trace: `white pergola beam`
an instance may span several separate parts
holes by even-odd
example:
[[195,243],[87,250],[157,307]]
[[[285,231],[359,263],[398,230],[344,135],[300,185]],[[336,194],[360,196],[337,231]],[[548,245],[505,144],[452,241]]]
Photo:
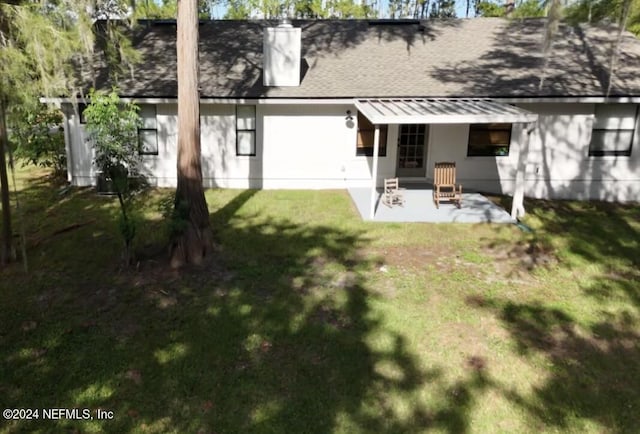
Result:
[[355,100],[356,108],[374,124],[459,124],[482,123],[519,123],[536,122],[537,114],[506,104],[487,99],[437,99],[365,99]]

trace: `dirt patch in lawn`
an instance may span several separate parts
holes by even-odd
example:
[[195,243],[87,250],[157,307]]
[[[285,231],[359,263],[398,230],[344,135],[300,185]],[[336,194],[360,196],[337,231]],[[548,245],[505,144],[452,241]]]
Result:
[[391,246],[372,250],[371,254],[378,259],[381,265],[410,269],[421,269],[430,264],[435,265],[444,262],[442,258],[455,257],[455,253],[449,246],[428,245],[430,246]]
[[544,243],[535,240],[523,241],[513,244],[490,244],[482,249],[483,253],[492,258],[497,271],[502,275],[522,277],[537,268],[551,268],[559,262],[556,253],[552,247]]
[[427,246],[417,246],[387,247],[371,251],[379,262],[378,270],[387,272],[396,269],[419,273],[430,271],[444,276],[463,275],[466,280],[491,283],[532,284],[535,280],[528,269],[522,267],[522,257],[527,253],[517,254],[512,254],[498,248],[485,248],[477,250],[458,251],[448,245],[431,245]]

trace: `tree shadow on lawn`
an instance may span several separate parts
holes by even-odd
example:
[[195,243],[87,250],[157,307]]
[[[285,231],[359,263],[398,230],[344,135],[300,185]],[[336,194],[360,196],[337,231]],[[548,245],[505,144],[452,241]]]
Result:
[[640,293],[640,277],[638,255],[640,244],[640,227],[634,224],[640,214],[639,205],[617,205],[599,202],[531,201],[529,211],[540,222],[528,242],[539,244],[558,259],[552,269],[575,276],[574,281],[578,283],[578,299],[564,300],[562,282],[548,281],[558,286],[559,300],[546,302],[538,301],[523,302],[495,297],[470,297],[467,301],[470,305],[493,312],[509,332],[522,356],[542,357],[549,362],[548,378],[527,397],[509,390],[503,390],[505,395],[521,406],[542,423],[564,429],[572,429],[588,420],[611,432],[634,432],[640,425]]
[[[558,264],[568,269],[577,268],[585,262],[607,265],[613,270],[621,265],[640,269],[640,257],[636,254],[640,246],[640,226],[629,223],[640,221],[640,205],[611,203],[596,201],[573,201],[526,199],[528,213],[522,223],[533,227],[532,232],[514,245],[512,239],[491,238],[484,240],[487,248],[494,251],[507,250],[507,256],[511,258],[520,258],[520,267],[529,271],[541,267]],[[493,196],[492,200],[501,205],[507,204],[511,198],[504,196]],[[633,297],[636,305],[640,308],[640,300]]]
[[[61,272],[55,269],[65,263],[40,259],[37,284],[31,285],[31,278],[14,275],[12,284],[2,284],[6,301],[1,335],[0,402],[4,408],[99,408],[115,412],[112,421],[14,421],[3,427],[8,432],[31,430],[189,432],[329,432],[333,431],[418,432],[432,427],[460,433],[469,428],[468,412],[473,404],[474,383],[459,383],[438,409],[430,410],[412,396],[440,379],[439,369],[423,370],[402,335],[384,328],[383,318],[369,307],[374,298],[365,278],[373,263],[360,252],[369,242],[362,231],[347,231],[238,212],[256,191],[242,192],[212,216],[219,243],[219,258],[202,270],[177,275],[161,265],[143,264],[141,272],[113,272],[114,260],[96,263],[119,251],[116,242],[95,241],[96,227],[78,229],[73,244],[66,235],[56,242],[68,249],[66,261],[78,261]],[[78,192],[78,196],[51,209],[70,216],[84,208],[99,222],[113,220],[115,211]],[[33,191],[33,198],[48,194],[43,190]],[[38,248],[50,253],[55,246],[44,245]],[[404,402],[398,409],[392,400]]]
[[[26,185],[18,194],[20,208],[12,211],[14,233],[25,232],[26,239],[27,257],[31,269],[30,278],[32,279],[42,274],[67,270],[74,279],[79,278],[82,270],[90,272],[87,266],[95,265],[100,271],[114,259],[114,249],[120,248],[121,240],[118,233],[117,220],[119,210],[113,197],[96,195],[94,188],[66,188],[46,174],[23,181]],[[15,271],[22,271],[9,268],[3,272],[11,274]],[[121,249],[116,254],[120,255]]]
[[470,303],[492,311],[503,323],[514,339],[520,353],[525,357],[543,355],[550,365],[548,378],[527,397],[507,387],[501,388],[504,395],[527,411],[545,426],[555,426],[563,430],[573,430],[590,420],[598,424],[599,428],[614,432],[633,432],[639,426],[640,420],[638,409],[640,405],[640,367],[637,362],[640,356],[640,336],[637,319],[626,315],[626,320],[614,316],[585,327],[561,309],[552,308],[539,303],[515,303],[503,300],[473,299]]

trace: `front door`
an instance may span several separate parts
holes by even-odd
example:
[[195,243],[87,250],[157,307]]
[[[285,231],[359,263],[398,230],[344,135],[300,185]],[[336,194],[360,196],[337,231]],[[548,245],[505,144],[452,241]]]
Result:
[[428,129],[426,125],[410,124],[400,126],[398,139],[397,168],[396,175],[399,177],[425,177],[426,161],[426,149],[428,133]]

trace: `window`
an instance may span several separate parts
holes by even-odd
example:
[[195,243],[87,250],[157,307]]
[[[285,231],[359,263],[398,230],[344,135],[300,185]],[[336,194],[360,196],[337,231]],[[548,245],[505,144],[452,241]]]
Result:
[[426,125],[422,124],[405,124],[400,126],[398,141],[398,169],[421,169],[425,167],[425,137],[427,133]]
[[470,124],[467,156],[508,156],[509,152],[512,128],[512,124],[492,123],[486,124]]
[[236,108],[236,156],[256,156],[256,107],[253,105],[238,105]]
[[591,140],[589,147],[589,156],[630,156],[636,127],[637,110],[637,106],[632,104],[602,104],[596,106],[595,115]]
[[[358,124],[356,154],[358,156],[373,156],[374,146],[374,140],[375,126],[364,116],[359,111],[357,116]],[[386,156],[387,133],[388,125],[379,125],[379,156]]]
[[142,104],[138,106],[140,107],[139,114],[141,118],[141,125],[138,129],[138,137],[139,155],[158,155],[157,125],[156,112],[156,105]]

